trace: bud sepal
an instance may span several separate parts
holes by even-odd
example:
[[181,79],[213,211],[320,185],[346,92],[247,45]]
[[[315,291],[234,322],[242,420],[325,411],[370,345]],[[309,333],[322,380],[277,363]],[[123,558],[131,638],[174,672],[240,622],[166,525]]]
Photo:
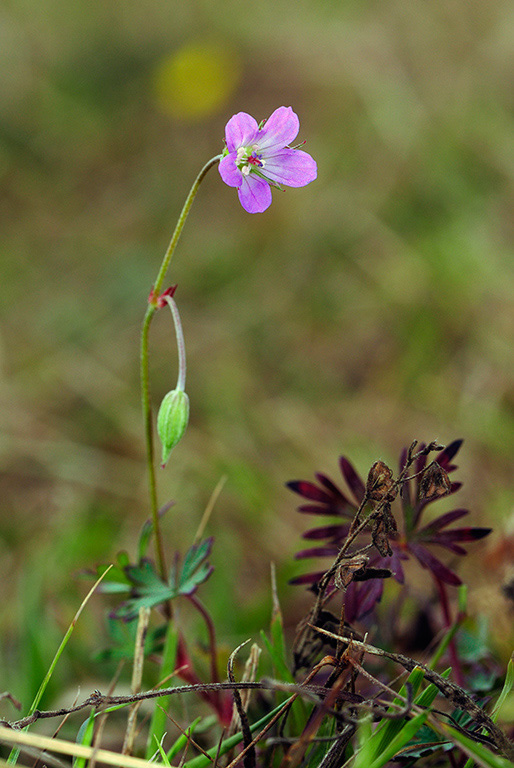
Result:
[[167,393],[163,399],[157,417],[157,430],[162,446],[162,468],[166,465],[172,450],[178,443],[184,434],[188,424],[189,416],[189,399],[186,393],[181,389],[177,388]]

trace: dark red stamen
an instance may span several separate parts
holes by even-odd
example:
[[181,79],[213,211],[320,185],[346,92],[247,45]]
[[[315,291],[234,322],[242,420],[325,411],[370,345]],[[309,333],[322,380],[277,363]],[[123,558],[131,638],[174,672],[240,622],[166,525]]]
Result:
[[247,162],[250,164],[260,167],[264,165],[260,158],[263,156],[261,155],[257,155],[254,151],[248,158]]

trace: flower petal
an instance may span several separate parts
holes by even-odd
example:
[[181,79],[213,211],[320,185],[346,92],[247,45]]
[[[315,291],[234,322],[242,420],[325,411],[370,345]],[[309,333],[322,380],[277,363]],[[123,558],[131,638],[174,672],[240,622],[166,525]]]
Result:
[[239,112],[230,119],[227,124],[225,130],[225,138],[227,147],[230,152],[237,151],[238,147],[246,146],[255,142],[258,132],[258,125],[255,119],[245,112]]
[[234,151],[227,155],[228,156],[223,157],[219,164],[218,169],[222,179],[226,184],[232,187],[237,187],[241,186],[242,180],[242,174],[236,165],[236,159],[237,155]]
[[267,182],[252,174],[248,176],[241,174],[242,180],[242,184],[238,189],[238,193],[241,204],[246,211],[250,213],[259,213],[264,211],[270,206],[272,199],[271,189]]
[[301,187],[306,185],[313,181],[317,176],[317,165],[313,158],[306,152],[299,150],[285,148],[271,155],[266,153],[264,171],[265,175],[274,181],[292,187]]
[[258,142],[259,149],[266,150],[266,153],[275,149],[280,149],[285,147],[295,139],[299,131],[299,118],[293,111],[291,107],[283,107],[276,109],[268,119],[259,133]]

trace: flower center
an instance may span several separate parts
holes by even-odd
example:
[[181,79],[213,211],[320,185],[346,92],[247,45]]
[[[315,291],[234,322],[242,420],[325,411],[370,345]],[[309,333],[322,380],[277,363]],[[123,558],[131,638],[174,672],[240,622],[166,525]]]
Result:
[[257,153],[258,148],[256,144],[249,147],[240,147],[237,151],[236,165],[244,175],[248,175],[253,171],[264,167],[265,162],[262,158],[262,155]]

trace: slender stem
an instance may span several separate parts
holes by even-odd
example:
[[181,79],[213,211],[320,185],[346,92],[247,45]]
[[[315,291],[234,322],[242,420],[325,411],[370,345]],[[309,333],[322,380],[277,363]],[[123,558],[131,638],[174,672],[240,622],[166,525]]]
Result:
[[[443,582],[436,576],[432,573],[435,584],[438,591],[445,624],[448,629],[452,628],[453,623],[447,591]],[[465,682],[461,662],[459,657],[454,637],[452,635],[448,647],[453,673],[458,684],[464,688]]]
[[148,353],[149,329],[152,318],[156,310],[154,305],[148,304],[143,324],[141,339],[140,367],[141,373],[141,389],[144,425],[146,449],[146,456],[150,502],[155,540],[156,556],[160,574],[164,579],[166,571],[163,545],[159,522],[154,456],[153,430],[151,401],[149,379]]
[[212,682],[219,682],[219,677],[217,667],[217,656],[215,632],[214,624],[206,609],[198,598],[193,594],[187,596],[188,600],[192,603],[202,616],[205,622],[209,636],[209,649],[210,657],[211,679]]
[[[217,652],[215,630],[213,621],[208,612],[199,599],[193,594],[187,596],[189,600],[199,612],[204,620],[208,631],[209,639],[210,670],[211,674],[211,682],[215,683],[219,682],[217,662]],[[216,707],[221,715],[222,709],[222,703],[219,691],[215,691],[213,695]]]
[[169,305],[174,323],[175,329],[179,364],[176,390],[185,391],[186,369],[186,364],[185,345],[183,332],[178,308],[175,302],[171,296],[167,295],[164,298]]
[[174,251],[176,247],[188,214],[198,190],[199,186],[207,172],[221,160],[222,156],[221,154],[209,160],[200,171],[192,186],[184,205],[178,220],[173,234],[166,252],[154,285],[154,295],[156,300],[160,294],[162,289],[162,285]]
[[146,457],[151,511],[155,540],[156,556],[160,573],[164,579],[166,575],[166,567],[162,537],[159,523],[157,494],[154,455],[152,412],[149,377],[148,349],[149,345],[149,331],[152,319],[158,306],[158,300],[169,265],[180,236],[188,214],[201,182],[209,169],[218,163],[222,156],[218,155],[206,163],[196,178],[186,199],[157,276],[149,301],[143,323],[141,337],[140,362],[141,391],[146,449]]

